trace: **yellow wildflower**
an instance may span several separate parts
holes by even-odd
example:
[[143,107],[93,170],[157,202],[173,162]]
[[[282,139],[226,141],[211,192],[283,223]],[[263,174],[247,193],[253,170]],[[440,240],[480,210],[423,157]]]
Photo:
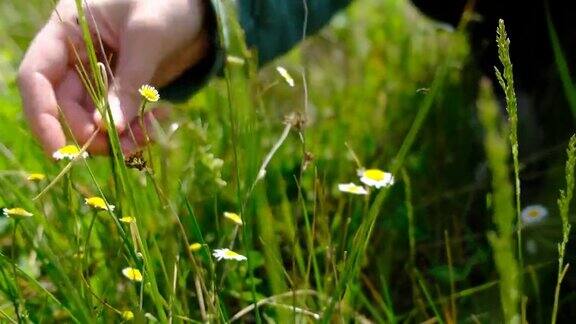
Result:
[[116,207],[114,205],[106,204],[106,202],[103,198],[99,197],[88,197],[90,198],[85,198],[85,204],[89,206],[96,209],[113,211]]
[[194,243],[190,244],[189,249],[191,252],[195,252],[199,251],[202,247],[202,245],[201,244],[196,242],[197,243]]
[[14,218],[24,218],[33,216],[33,214],[24,209],[19,207],[14,207],[16,208],[4,208],[2,209],[4,216]]
[[124,223],[133,223],[135,222],[135,218],[131,216],[123,216],[125,217],[121,217],[119,220]]
[[129,310],[124,310],[126,311],[122,311],[121,314],[122,318],[127,321],[131,320],[135,317],[134,316],[133,312]]
[[143,279],[143,277],[139,269],[129,267],[122,269],[122,274],[127,278],[132,281],[141,282]]
[[31,173],[27,175],[27,180],[33,182],[37,182],[41,181],[45,179],[45,175],[41,173]]
[[81,151],[79,147],[75,145],[66,145],[53,153],[52,157],[57,160],[67,159],[71,160],[75,159],[79,154],[81,158],[87,158],[89,154],[85,151]]
[[224,217],[230,220],[236,224],[241,226],[243,223],[241,217],[237,214],[233,212],[224,212]]
[[140,87],[139,92],[142,97],[149,102],[157,102],[160,98],[158,91],[152,86],[145,84]]

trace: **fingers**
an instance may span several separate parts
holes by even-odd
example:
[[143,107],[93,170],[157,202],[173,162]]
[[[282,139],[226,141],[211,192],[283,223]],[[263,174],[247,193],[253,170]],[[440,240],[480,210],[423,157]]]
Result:
[[[126,18],[124,27],[118,38],[118,59],[108,99],[116,127],[121,134],[138,114],[141,101],[138,90],[140,86],[158,81],[166,84],[191,65],[195,59],[201,57],[203,46],[197,46],[195,40],[198,36],[203,20],[203,7],[199,1],[178,0],[169,2],[139,2]],[[98,123],[103,126],[102,117],[97,112],[95,118]],[[157,70],[162,65],[163,71]]]
[[120,139],[122,150],[125,154],[130,154],[140,149],[150,141],[154,141],[154,132],[153,125],[159,121],[167,118],[169,110],[166,106],[159,108],[155,108],[145,114],[143,129],[139,118],[135,119],[130,125],[129,129],[123,133]]
[[[164,37],[164,27],[156,25],[153,19],[144,20],[140,19],[129,22],[124,33],[120,36],[118,60],[114,77],[108,96],[108,100],[114,122],[119,133],[123,133],[128,125],[132,122],[139,113],[141,99],[138,90],[141,85],[150,83],[155,73],[157,68],[165,54],[160,42]],[[97,111],[95,117],[97,123],[103,126],[102,117]]]
[[64,28],[55,24],[49,23],[34,39],[22,62],[18,76],[18,82],[23,101],[24,111],[33,133],[41,143],[46,153],[50,155],[56,150],[65,144],[65,136],[58,119],[58,109],[53,84],[58,83],[64,76],[67,69],[68,53]]
[[[94,122],[91,111],[86,104],[87,95],[82,83],[75,71],[69,69],[62,81],[56,92],[56,96],[63,114],[64,121],[64,125],[70,128],[72,135],[76,141],[82,145],[87,142],[94,132],[98,131],[98,127]],[[98,134],[88,147],[88,151],[93,154],[104,154],[108,152],[107,140],[105,134]]]

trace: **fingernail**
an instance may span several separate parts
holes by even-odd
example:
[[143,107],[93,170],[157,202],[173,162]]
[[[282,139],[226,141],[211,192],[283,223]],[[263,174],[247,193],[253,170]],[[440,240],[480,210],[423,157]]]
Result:
[[108,103],[111,110],[112,116],[114,120],[114,123],[118,131],[121,132],[124,130],[125,121],[124,120],[124,115],[122,111],[120,101],[118,97],[115,94],[111,93],[108,97]]

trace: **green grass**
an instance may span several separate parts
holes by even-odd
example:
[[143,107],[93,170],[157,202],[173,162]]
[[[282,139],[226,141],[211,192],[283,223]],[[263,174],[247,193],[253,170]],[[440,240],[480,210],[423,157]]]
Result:
[[[126,167],[117,145],[117,134],[110,132],[113,157],[93,157],[68,164],[47,159],[26,127],[14,78],[18,65],[27,45],[51,9],[44,1],[21,2],[9,0],[0,5],[0,117],[4,122],[0,130],[0,207],[23,207],[35,215],[22,220],[0,217],[0,317],[7,322],[122,322],[122,311],[131,310],[139,323],[154,318],[161,322],[357,322],[408,323],[430,321],[441,323],[470,322],[543,322],[552,315],[566,321],[573,294],[559,286],[571,273],[562,271],[574,256],[567,247],[574,147],[564,172],[562,156],[545,169],[546,181],[534,195],[533,190],[519,192],[522,168],[532,163],[518,157],[514,120],[503,122],[490,85],[481,83],[470,56],[465,34],[460,30],[452,32],[424,18],[404,0],[358,2],[334,18],[331,25],[276,62],[259,70],[244,45],[231,6],[225,5],[227,21],[222,21],[230,38],[229,54],[246,59],[245,65],[226,64],[224,77],[214,79],[189,102],[172,107],[170,121],[159,123],[154,131],[156,142],[150,149],[152,170],[140,171]],[[356,196],[338,192],[338,183],[358,182],[357,168],[380,168],[394,173],[397,182],[389,188],[371,191],[370,196]],[[519,226],[520,203],[548,205],[549,217],[539,225]],[[101,109],[105,109],[103,78],[84,78]],[[227,247],[247,257],[248,261],[215,261],[212,250]],[[116,210],[95,212],[84,204],[84,197],[103,196]],[[504,64],[502,82],[508,99],[513,93],[512,70]],[[139,268],[145,280],[133,283],[121,274],[125,267]],[[276,64],[286,67],[297,84],[291,89],[275,70]],[[569,180],[559,213],[553,208],[558,188]],[[238,226],[223,217],[225,210],[241,214],[244,225]],[[47,179],[35,184],[25,179],[29,172],[45,172]],[[124,216],[135,216],[136,223],[126,224],[118,219]],[[198,252],[187,249],[194,241],[203,244]],[[99,71],[94,57],[87,71]],[[524,246],[531,242],[539,249],[534,253]]]

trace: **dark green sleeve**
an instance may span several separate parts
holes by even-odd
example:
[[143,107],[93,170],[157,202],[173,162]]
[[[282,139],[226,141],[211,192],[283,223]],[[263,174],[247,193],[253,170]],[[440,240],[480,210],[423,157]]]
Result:
[[[349,4],[352,0],[306,0],[306,8],[303,0],[238,0],[239,20],[245,31],[247,45],[257,50],[258,54],[259,64],[263,65],[288,51],[303,38],[303,30],[306,22],[306,34],[311,35],[327,24],[335,13]],[[306,12],[307,10],[307,18],[305,23]]]
[[[245,31],[247,45],[257,51],[259,65],[263,65],[288,51],[302,40],[304,27],[306,24],[306,35],[311,35],[327,24],[335,13],[349,4],[352,0],[237,0],[240,23]],[[161,90],[161,96],[165,99],[172,101],[179,102],[186,100],[206,83],[209,78],[221,71],[224,63],[225,51],[222,43],[219,39],[216,12],[212,1],[207,1],[206,24],[205,28],[210,34],[211,44],[209,52],[200,62],[191,68],[169,85]]]

